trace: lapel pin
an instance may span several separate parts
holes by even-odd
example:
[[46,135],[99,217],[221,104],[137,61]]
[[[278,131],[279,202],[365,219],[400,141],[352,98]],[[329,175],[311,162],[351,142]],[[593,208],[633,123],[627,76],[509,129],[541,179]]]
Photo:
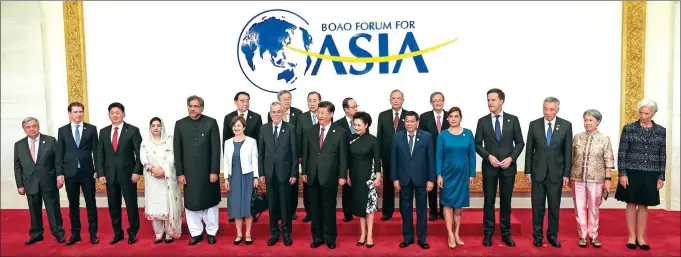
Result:
[[417,138],[416,141],[419,141],[419,138]]
[[462,135],[465,136],[465,134]]
[[249,119],[252,119],[252,116],[249,116]]
[[85,128],[87,127],[83,127],[83,130],[87,129]]
[[43,144],[45,144],[45,141],[42,141]]
[[295,116],[295,113],[291,113],[291,116]]
[[204,136],[204,134],[201,134],[201,136]]
[[559,125],[561,124],[556,124],[557,127],[561,126]]
[[512,122],[509,120],[511,119],[507,120],[508,123]]
[[333,130],[331,131],[335,133],[335,130]]
[[559,130],[558,126],[556,129],[557,130]]
[[281,130],[282,133],[286,131],[285,130]]
[[400,120],[404,122],[404,119],[402,119]]

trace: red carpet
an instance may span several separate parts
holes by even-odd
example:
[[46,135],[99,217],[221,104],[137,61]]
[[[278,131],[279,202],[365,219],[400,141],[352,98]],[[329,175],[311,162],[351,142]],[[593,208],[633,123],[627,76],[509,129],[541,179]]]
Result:
[[[265,212],[253,228],[254,244],[249,246],[244,245],[234,246],[232,243],[235,233],[234,225],[227,222],[226,210],[221,208],[220,227],[216,245],[209,245],[204,241],[193,247],[187,245],[189,238],[185,225],[183,237],[169,245],[163,244],[154,245],[150,221],[142,220],[137,243],[129,246],[125,240],[114,246],[107,244],[113,235],[107,208],[100,208],[99,213],[99,237],[101,242],[97,245],[91,245],[87,240],[70,247],[58,244],[49,232],[47,220],[44,215],[45,240],[27,247],[22,243],[28,239],[29,215],[27,210],[0,210],[0,214],[2,222],[0,255],[5,256],[216,256],[353,256],[373,255],[378,256],[483,256],[557,256],[681,256],[681,248],[678,243],[681,239],[679,212],[669,212],[662,210],[650,210],[648,243],[652,246],[652,251],[630,250],[625,247],[627,236],[623,210],[601,210],[600,238],[604,247],[600,249],[578,247],[574,212],[571,208],[561,210],[561,217],[559,238],[563,244],[562,248],[551,248],[546,241],[544,247],[538,248],[532,246],[531,229],[531,209],[513,209],[512,230],[517,245],[514,249],[502,245],[498,232],[493,239],[495,246],[487,248],[481,245],[482,236],[482,213],[480,209],[465,210],[461,234],[466,246],[460,246],[453,250],[448,249],[446,245],[447,238],[443,220],[429,223],[428,241],[431,246],[430,250],[424,250],[415,245],[402,249],[397,246],[401,241],[401,222],[397,212],[393,219],[385,222],[376,219],[374,236],[375,246],[371,249],[355,246],[355,242],[359,239],[359,225],[356,219],[349,223],[341,222],[342,216],[339,212],[337,249],[331,250],[323,246],[317,249],[310,249],[310,223],[300,222],[304,213],[298,212],[299,219],[294,222],[294,244],[290,247],[284,247],[281,241],[274,247],[267,247],[266,242],[269,237],[268,216]],[[68,209],[62,209],[67,240],[70,235],[70,223],[68,219]],[[81,209],[84,229],[81,234],[84,240],[88,238],[85,210]],[[125,230],[127,227],[127,218],[123,217]]]

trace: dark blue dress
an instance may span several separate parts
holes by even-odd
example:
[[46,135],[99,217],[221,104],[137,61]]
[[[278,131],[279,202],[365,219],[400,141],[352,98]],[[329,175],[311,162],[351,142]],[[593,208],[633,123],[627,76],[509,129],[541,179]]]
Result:
[[251,216],[250,203],[251,205],[251,197],[254,189],[253,182],[254,177],[252,171],[251,173],[243,174],[240,157],[240,151],[244,141],[239,142],[234,142],[234,152],[232,158],[232,173],[229,178],[230,188],[228,195],[228,216],[231,218],[243,218]]
[[454,208],[469,207],[469,178],[476,176],[476,156],[474,138],[473,132],[468,129],[463,129],[462,133],[458,135],[453,134],[447,130],[441,132],[438,136],[436,150],[436,174],[443,177],[443,187],[440,194],[440,200],[442,205]]

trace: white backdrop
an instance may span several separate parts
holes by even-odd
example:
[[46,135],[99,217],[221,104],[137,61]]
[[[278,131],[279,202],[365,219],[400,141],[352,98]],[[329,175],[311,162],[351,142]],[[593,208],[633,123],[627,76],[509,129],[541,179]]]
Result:
[[[423,56],[430,72],[418,74],[412,59],[405,59],[399,74],[379,74],[377,64],[366,76],[336,75],[330,61],[324,61],[317,76],[300,77],[293,95],[293,106],[307,111],[306,94],[313,90],[320,92],[323,98],[337,105],[336,118],[343,117],[341,102],[344,97],[355,97],[361,109],[376,118],[379,112],[390,108],[388,99],[391,90],[400,88],[405,94],[405,109],[420,113],[430,110],[429,95],[434,91],[442,91],[446,97],[446,109],[456,105],[463,109],[463,126],[474,130],[478,118],[488,113],[485,92],[496,86],[507,93],[506,111],[518,116],[525,135],[530,121],[542,116],[542,99],[553,95],[562,101],[560,116],[573,122],[573,132],[582,131],[582,111],[591,108],[599,109],[604,117],[600,130],[611,136],[616,148],[619,129],[621,38],[621,3],[615,2],[493,2],[441,2],[388,4],[384,2],[362,2],[362,8],[357,8],[357,2],[344,3],[298,2],[286,3],[250,2],[84,2],[86,37],[90,122],[101,128],[109,124],[106,106],[116,100],[126,105],[126,121],[146,130],[151,116],[162,116],[171,132],[175,120],[187,115],[185,99],[193,93],[201,96],[207,101],[204,114],[216,118],[221,127],[224,116],[235,109],[233,98],[236,92],[244,90],[251,94],[251,109],[266,117],[269,103],[277,97],[252,85],[240,70],[235,51],[241,30],[254,15],[269,9],[284,8],[300,15],[310,23],[308,27],[314,40],[311,52],[318,52],[325,35],[332,34],[342,56],[350,56],[347,41],[359,31],[339,32],[321,32],[321,23],[411,20],[416,24],[413,31],[421,49],[457,38],[456,42]],[[406,30],[388,30],[390,38],[390,54],[397,54]],[[376,57],[378,47],[376,31],[360,31],[373,35],[372,42],[359,41],[362,46]],[[522,156],[519,167],[524,167]]]

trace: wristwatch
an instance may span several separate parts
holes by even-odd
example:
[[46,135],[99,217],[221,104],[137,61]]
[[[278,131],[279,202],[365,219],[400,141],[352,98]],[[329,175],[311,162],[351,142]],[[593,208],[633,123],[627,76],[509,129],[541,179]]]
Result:
[[606,177],[605,180],[609,180],[609,181],[613,179],[610,177]]

